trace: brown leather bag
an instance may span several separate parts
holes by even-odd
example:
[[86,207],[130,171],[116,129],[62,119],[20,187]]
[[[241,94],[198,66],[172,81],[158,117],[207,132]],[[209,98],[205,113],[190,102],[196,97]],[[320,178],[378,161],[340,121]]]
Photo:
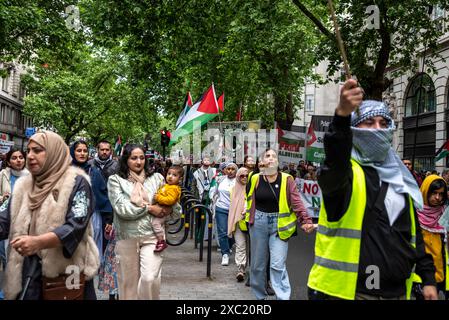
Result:
[[70,275],[61,275],[55,278],[49,278],[42,276],[43,286],[43,300],[84,300],[85,278],[84,274],[80,274],[79,289],[71,289],[67,288],[66,284],[66,280]]

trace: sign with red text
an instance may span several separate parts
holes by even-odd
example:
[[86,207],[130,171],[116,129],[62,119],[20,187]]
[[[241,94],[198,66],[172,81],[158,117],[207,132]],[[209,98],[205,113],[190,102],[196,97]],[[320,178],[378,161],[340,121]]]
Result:
[[282,169],[282,167],[287,166],[291,163],[295,164],[295,169],[299,162],[299,161],[305,159],[305,150],[304,146],[305,142],[305,127],[292,125],[284,122],[276,122],[276,126],[275,126],[278,131],[278,140],[279,148],[278,155],[279,165]]
[[320,209],[321,201],[321,191],[319,185],[317,181],[300,179],[296,179],[297,186],[301,196],[301,198],[306,208],[307,212],[310,216],[314,218],[318,218]]

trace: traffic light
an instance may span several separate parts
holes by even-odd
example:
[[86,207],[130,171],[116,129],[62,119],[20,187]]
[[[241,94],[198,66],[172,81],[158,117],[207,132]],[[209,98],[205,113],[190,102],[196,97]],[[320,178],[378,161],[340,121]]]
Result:
[[170,139],[170,132],[168,130],[164,129],[160,131],[161,135],[161,145],[167,147],[169,145]]

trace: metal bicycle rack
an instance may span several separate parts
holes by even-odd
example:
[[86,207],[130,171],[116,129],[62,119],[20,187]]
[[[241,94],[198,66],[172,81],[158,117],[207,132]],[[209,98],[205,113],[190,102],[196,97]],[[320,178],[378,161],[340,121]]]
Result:
[[184,191],[184,187],[180,200],[182,208],[182,212],[181,217],[168,224],[172,226],[179,223],[179,226],[174,230],[169,230],[168,234],[178,234],[184,227],[184,233],[182,237],[179,241],[175,242],[167,238],[167,244],[174,246],[178,246],[184,243],[187,239],[190,233],[191,240],[195,232],[195,249],[198,249],[198,243],[200,244],[199,249],[199,261],[202,262],[203,258],[204,243],[203,238],[206,226],[206,221],[205,216],[207,213],[209,220],[207,227],[208,231],[207,260],[207,277],[211,277],[211,265],[212,243],[212,213],[209,207],[198,202],[201,202],[189,191]]

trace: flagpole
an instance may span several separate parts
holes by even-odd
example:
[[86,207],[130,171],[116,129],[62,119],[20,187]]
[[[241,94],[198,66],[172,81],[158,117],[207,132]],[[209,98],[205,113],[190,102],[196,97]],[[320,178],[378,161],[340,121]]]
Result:
[[[220,108],[218,108],[218,113],[219,123],[220,137],[222,133],[222,125],[221,121]],[[223,147],[224,143],[222,144],[221,144],[220,148],[221,152],[220,159],[222,159],[223,155]],[[220,139],[220,144],[222,140],[221,141],[221,136]],[[224,131],[223,133],[223,138],[224,136]]]
[[[347,57],[343,40],[341,36],[339,25],[336,16],[334,8],[333,1],[332,0],[328,0],[328,5],[335,30],[337,45],[339,49],[341,57],[343,61],[343,65],[345,72],[345,76],[346,80],[348,80],[352,78]],[[356,112],[359,117],[360,113],[359,107],[356,107]]]
[[[306,130],[304,138],[304,162],[306,165],[307,159],[307,150],[308,134],[308,129],[306,126]],[[310,122],[309,125],[310,127]]]
[[339,28],[338,22],[336,18],[335,12],[332,0],[328,0],[328,4],[333,22],[336,35],[337,44],[343,61],[345,73],[346,73],[346,78],[347,80],[351,78],[351,75],[347,58],[344,45],[343,42]]
[[[217,108],[218,114],[219,124],[220,136],[219,134],[220,142],[221,142],[222,127],[220,111],[220,108],[217,103],[218,109]],[[223,156],[223,148],[224,142],[220,147],[221,151],[220,158],[220,163]],[[224,110],[224,98],[223,100],[223,112]],[[224,131],[223,133],[223,138],[224,136]],[[213,82],[212,85],[213,87]]]

